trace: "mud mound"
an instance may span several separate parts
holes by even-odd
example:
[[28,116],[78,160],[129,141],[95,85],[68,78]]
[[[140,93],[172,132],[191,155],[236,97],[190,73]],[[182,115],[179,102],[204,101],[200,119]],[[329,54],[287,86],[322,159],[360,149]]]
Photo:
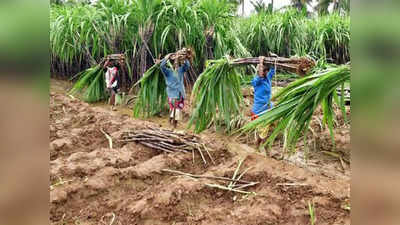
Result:
[[[216,163],[209,162],[205,165],[198,154],[176,152],[167,154],[135,143],[122,143],[118,141],[124,131],[158,126],[157,124],[136,120],[100,107],[93,107],[76,99],[60,94],[51,93],[50,110],[50,220],[52,224],[112,224],[116,225],[139,224],[155,225],[160,224],[205,224],[209,225],[230,224],[310,224],[310,217],[308,213],[308,202],[314,202],[316,218],[316,224],[350,224],[349,213],[345,208],[349,197],[349,184],[346,180],[328,178],[280,161],[273,160],[254,153],[235,151],[229,148],[230,140],[224,140],[214,135],[201,135]],[[243,179],[260,182],[245,190],[256,194],[245,195],[206,186],[208,182],[227,186],[228,183],[204,178],[190,178],[165,172],[164,169],[171,169],[193,174],[202,175],[232,177],[239,160],[246,156],[242,168],[249,168]],[[107,133],[113,140],[113,148],[110,148],[108,140],[103,132]]]

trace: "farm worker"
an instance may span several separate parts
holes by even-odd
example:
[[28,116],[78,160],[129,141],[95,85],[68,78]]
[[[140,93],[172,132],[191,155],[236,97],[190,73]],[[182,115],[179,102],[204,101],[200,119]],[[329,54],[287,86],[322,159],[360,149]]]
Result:
[[106,86],[110,93],[110,97],[109,104],[111,105],[111,109],[114,110],[115,110],[115,97],[117,93],[118,95],[118,91],[120,84],[120,80],[118,74],[118,64],[114,62],[110,62],[108,59],[105,63],[103,68],[107,70],[105,74],[105,80]]
[[[258,69],[258,73],[254,78],[251,83],[254,88],[254,103],[251,112],[251,120],[254,120],[258,118],[258,116],[265,112],[267,110],[273,107],[273,103],[270,101],[271,97],[271,83],[272,79],[275,74],[275,70],[276,66],[271,68],[267,73],[268,68],[265,68],[263,62],[265,57],[260,55]],[[257,132],[257,138],[256,143],[259,148],[261,143],[265,140],[268,134],[269,128],[268,126],[263,128],[257,129],[256,134]]]
[[270,101],[271,97],[271,83],[272,79],[275,74],[275,68],[273,67],[267,72],[268,68],[265,68],[263,63],[265,56],[259,56],[258,74],[254,78],[251,83],[254,88],[254,103],[251,112],[252,120],[256,119],[261,114],[267,110],[273,107],[273,103]]
[[[191,54],[186,54],[187,49],[183,49],[175,53],[171,53],[165,56],[161,63],[161,69],[165,77],[167,88],[168,101],[170,108],[170,114],[169,121],[176,128],[178,121],[182,119],[182,111],[184,107],[185,92],[184,81],[184,73],[188,71],[190,67]],[[169,60],[173,60],[173,69],[167,67],[167,63]]]

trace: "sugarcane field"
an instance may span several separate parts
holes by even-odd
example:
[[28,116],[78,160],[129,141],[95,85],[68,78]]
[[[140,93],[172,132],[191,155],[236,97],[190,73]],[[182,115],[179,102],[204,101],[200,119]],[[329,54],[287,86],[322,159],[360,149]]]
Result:
[[292,0],[125,0],[69,1],[52,0],[50,6],[50,103],[49,107],[50,145],[50,221],[52,225],[78,224],[83,225],[201,225],[267,225],[332,225],[350,224],[351,206],[350,202],[351,160],[350,154],[351,90],[350,82],[351,66],[349,49],[350,37],[350,0],[314,1]]

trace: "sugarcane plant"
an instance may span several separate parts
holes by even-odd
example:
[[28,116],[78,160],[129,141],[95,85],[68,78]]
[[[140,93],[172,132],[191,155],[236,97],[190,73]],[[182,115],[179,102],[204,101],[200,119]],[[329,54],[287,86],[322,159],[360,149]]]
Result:
[[335,102],[341,109],[344,117],[346,114],[344,100],[344,95],[338,96],[336,90],[340,87],[344,88],[344,83],[350,81],[350,64],[340,66],[332,67],[309,76],[296,80],[276,94],[273,99],[277,100],[277,105],[273,108],[264,112],[259,118],[249,123],[239,130],[242,132],[249,132],[275,124],[272,132],[263,144],[265,146],[271,147],[278,135],[283,134],[284,149],[288,149],[293,150],[297,142],[302,135],[306,137],[312,117],[318,107],[322,107],[323,117],[323,124],[327,126],[330,132],[333,145],[334,145],[334,122],[335,118],[334,111],[334,106]]
[[[52,75],[70,77],[78,72],[93,66],[104,56],[117,52],[124,52],[127,58],[130,84],[137,82],[158,56],[171,52],[184,46],[191,46],[195,53],[192,70],[186,77],[187,83],[193,84],[197,76],[203,69],[204,63],[208,58],[205,53],[210,49],[212,57],[219,58],[226,54],[234,55],[236,57],[246,56],[247,51],[237,36],[236,18],[234,14],[236,7],[228,0],[141,0],[99,0],[92,4],[51,5],[50,12],[50,37],[51,69]],[[210,45],[206,45],[206,31],[213,27]]]
[[263,13],[255,14],[241,21],[242,25],[240,29],[241,34],[240,35],[242,40],[253,55],[265,55],[268,51],[272,51],[282,56],[288,57],[296,54],[301,55],[305,55],[306,38],[306,34],[303,29],[306,19],[304,15],[296,10],[290,8],[282,12],[276,12],[272,14],[264,12]]
[[305,29],[308,34],[308,43],[311,43],[308,50],[309,54],[319,58],[325,58],[338,64],[342,64],[348,62],[350,59],[349,47],[350,39],[350,18],[341,16],[337,13],[332,13],[332,14],[320,17],[307,23],[307,27]]
[[289,7],[286,11],[275,11],[272,13],[258,13],[245,18],[239,18],[237,22],[240,40],[252,55],[264,55],[270,51],[286,57],[295,55],[300,56],[309,55],[317,59],[323,58],[337,64],[342,64],[350,61],[349,49],[350,31],[350,17],[346,15],[342,15],[338,13],[333,13],[322,16],[310,17],[303,13]]

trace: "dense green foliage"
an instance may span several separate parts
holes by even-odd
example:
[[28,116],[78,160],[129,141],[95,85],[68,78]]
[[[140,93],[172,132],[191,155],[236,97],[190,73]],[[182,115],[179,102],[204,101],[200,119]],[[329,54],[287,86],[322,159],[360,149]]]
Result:
[[284,57],[309,55],[316,59],[325,58],[337,64],[344,63],[350,60],[349,52],[350,30],[350,20],[348,16],[341,16],[336,13],[313,18],[308,18],[296,9],[289,9],[283,12],[253,14],[250,18],[241,19],[240,39],[253,56],[267,55],[270,51]]
[[306,18],[295,9],[291,9],[281,13],[277,12],[272,14],[264,13],[256,14],[248,18],[243,19],[240,32],[241,32],[241,38],[249,50],[253,56],[266,55],[271,51],[281,56],[302,55],[306,53],[305,46],[306,48],[306,35],[303,24]]
[[166,83],[159,64],[156,64],[147,70],[143,76],[136,85],[140,85],[140,89],[138,94],[138,98],[135,104],[133,111],[133,115],[138,118],[143,117],[152,116],[158,113],[163,111],[167,106],[167,100]]
[[216,58],[222,57],[225,53],[237,56],[246,56],[248,53],[235,34],[233,23],[235,18],[233,13],[235,9],[234,4],[224,0],[201,0],[197,1],[189,0],[100,0],[94,5],[81,4],[71,5],[52,5],[50,20],[50,38],[51,66],[52,72],[69,76],[83,69],[93,65],[106,55],[114,53],[126,53],[131,78],[135,81],[140,79],[141,74],[154,63],[154,58],[177,50],[184,46],[194,48],[196,55],[194,62],[195,68],[198,72],[202,70],[205,61],[209,58],[206,53],[206,41],[205,32],[212,28],[213,30],[209,44]]
[[105,89],[104,72],[100,65],[96,66],[88,69],[80,73],[78,81],[76,82],[70,92],[72,94],[83,92],[83,99],[87,102],[95,102],[103,100],[108,96]]
[[[321,16],[311,16],[304,11],[289,7],[280,11],[264,10],[245,18],[236,16],[237,2],[230,0],[100,0],[95,4],[52,4],[50,14],[50,39],[51,73],[69,77],[77,73],[79,78],[70,93],[83,92],[84,101],[91,102],[102,100],[107,97],[104,81],[104,72],[98,64],[104,56],[115,53],[124,53],[126,57],[126,66],[120,71],[127,71],[122,82],[127,82],[129,86],[135,83],[140,87],[134,110],[134,117],[143,117],[155,115],[167,108],[167,101],[165,81],[158,64],[154,65],[155,59],[184,47],[191,47],[195,53],[193,65],[188,81],[194,84],[192,95],[194,109],[188,126],[194,125],[196,132],[201,132],[212,124],[218,127],[224,126],[229,132],[231,121],[241,115],[242,96],[239,85],[248,83],[251,77],[238,75],[238,69],[232,66],[226,54],[236,58],[250,56],[268,55],[271,51],[283,57],[308,55],[317,60],[319,65],[328,62],[342,64],[349,61],[350,18],[337,12],[330,14],[320,12]],[[251,131],[277,122],[277,126],[265,144],[271,145],[278,135],[283,134],[286,147],[293,147],[301,135],[306,133],[312,116],[317,107],[321,106],[324,113],[324,122],[332,133],[334,116],[333,111],[334,101],[344,109],[344,101],[337,96],[335,89],[350,79],[350,66],[339,66],[295,81],[274,97],[278,99],[277,106],[243,128],[242,131]],[[196,81],[196,74],[201,74]]]
[[228,125],[227,130],[230,130],[230,121],[235,117],[240,114],[242,101],[242,93],[240,88],[241,78],[236,68],[229,64],[229,59],[225,57],[221,59],[209,61],[209,64],[201,75],[200,75],[193,88],[192,95],[192,102],[194,109],[189,123],[189,127],[195,124],[195,132],[198,133],[206,129],[213,123],[218,127],[222,125]]
[[153,59],[184,47],[192,47],[195,51],[194,69],[197,74],[201,73],[207,59],[218,59],[228,54],[236,58],[251,55],[267,55],[270,51],[285,57],[296,55],[309,55],[317,59],[325,57],[336,63],[343,63],[349,60],[349,31],[350,21],[348,16],[340,16],[336,13],[320,17],[310,18],[297,10],[291,8],[281,12],[264,12],[245,18],[236,16],[237,5],[227,0],[99,0],[96,4],[52,5],[50,13],[50,48],[52,73],[70,76],[97,64],[100,59],[106,55],[114,53],[125,53],[127,57],[127,69],[131,82],[136,82],[146,70],[154,64]]
[[350,65],[344,65],[338,67],[330,68],[326,70],[297,80],[293,82],[274,96],[278,101],[277,105],[273,108],[267,111],[257,119],[248,124],[242,128],[242,132],[253,131],[257,129],[269,126],[274,123],[277,122],[272,133],[264,143],[270,147],[279,134],[283,134],[285,148],[294,148],[299,138],[307,132],[313,115],[317,107],[321,106],[324,115],[323,119],[323,123],[327,125],[330,131],[333,142],[334,107],[334,102],[341,107],[345,116],[344,103],[344,95],[339,98],[336,92],[337,88],[343,86],[345,82],[350,80]]

